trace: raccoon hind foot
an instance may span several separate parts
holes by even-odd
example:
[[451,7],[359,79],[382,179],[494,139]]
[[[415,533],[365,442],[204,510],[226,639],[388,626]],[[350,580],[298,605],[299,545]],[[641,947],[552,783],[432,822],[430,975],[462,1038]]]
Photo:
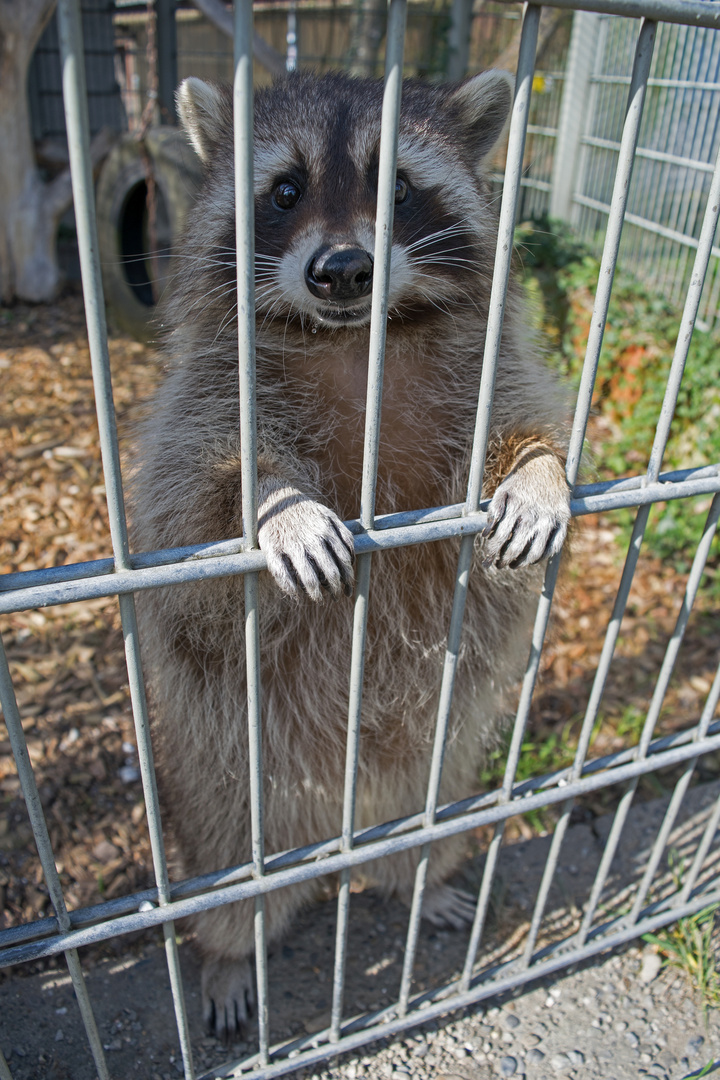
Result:
[[464,891],[444,883],[426,890],[423,897],[422,912],[422,917],[438,928],[449,928],[461,931],[471,925],[474,919],[476,908],[476,901],[474,897]]
[[249,961],[220,958],[206,958],[202,964],[201,983],[203,1017],[206,1033],[219,1039],[225,1044],[238,1040],[247,1033],[254,1010],[255,997],[253,973]]

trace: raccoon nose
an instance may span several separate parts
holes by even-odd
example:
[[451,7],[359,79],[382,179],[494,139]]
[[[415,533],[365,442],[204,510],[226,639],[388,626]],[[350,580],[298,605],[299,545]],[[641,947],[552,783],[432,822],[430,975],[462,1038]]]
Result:
[[322,299],[340,300],[357,299],[370,294],[372,287],[373,260],[369,253],[359,247],[335,245],[318,250],[305,268],[305,279],[308,288],[313,295]]

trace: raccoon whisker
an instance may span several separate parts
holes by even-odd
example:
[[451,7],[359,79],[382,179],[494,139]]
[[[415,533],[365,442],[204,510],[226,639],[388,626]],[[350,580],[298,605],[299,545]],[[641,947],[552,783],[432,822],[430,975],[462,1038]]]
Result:
[[427,256],[417,261],[419,266],[425,266],[441,265],[450,266],[454,266],[460,269],[469,271],[480,274],[485,273],[477,265],[477,260],[458,258],[454,258],[450,256],[439,256],[435,257]]
[[471,228],[470,222],[461,221],[423,237],[407,245],[406,250],[411,251],[419,248],[442,238],[447,238],[453,235],[466,234]]

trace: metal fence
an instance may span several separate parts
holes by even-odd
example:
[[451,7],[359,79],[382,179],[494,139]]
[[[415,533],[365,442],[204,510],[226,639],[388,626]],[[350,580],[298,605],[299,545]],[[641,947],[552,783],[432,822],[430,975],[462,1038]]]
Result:
[[[648,284],[673,305],[680,306],[691,277],[720,136],[720,41],[714,31],[703,26],[660,25],[653,55],[619,255],[619,264]],[[568,221],[593,249],[601,251],[610,208],[634,55],[636,31],[635,22],[588,10],[576,13],[563,79],[562,104],[554,85],[542,121],[533,116],[528,131],[534,136],[526,156],[525,196],[521,208],[526,217],[546,213],[552,218]],[[707,331],[716,327],[720,311],[720,249],[715,246],[696,324]]]
[[[713,172],[669,380],[647,470],[619,481],[578,486],[578,473],[618,252],[659,20],[713,29],[720,24],[719,5],[701,0],[549,0],[552,7],[582,8],[640,19],[609,206],[601,269],[567,461],[573,515],[637,507],[634,529],[572,767],[518,784],[516,772],[559,568],[559,556],[548,562],[502,786],[457,804],[438,806],[439,782],[473,541],[487,521],[481,487],[529,111],[540,7],[530,4],[525,9],[470,477],[466,504],[376,518],[373,510],[379,427],[406,0],[390,0],[381,147],[364,468],[359,522],[355,523],[358,562],[348,728],[345,810],[342,832],[296,851],[263,851],[257,581],[266,561],[257,548],[253,337],[254,333],[252,183],[252,3],[236,0],[235,118],[239,355],[243,449],[243,539],[198,548],[131,555],[126,528],[94,221],[78,0],[59,0],[65,102],[88,329],[114,557],[60,568],[5,575],[0,596],[0,614],[97,597],[118,596],[156,880],[152,889],[70,913],[66,908],[4,651],[0,651],[0,692],[4,715],[55,915],[0,932],[0,961],[4,966],[65,953],[99,1077],[110,1076],[78,957],[78,948],[135,930],[162,925],[186,1078],[195,1077],[173,920],[246,897],[255,900],[259,1050],[236,1067],[257,1078],[280,1075],[534,980],[720,901],[720,884],[703,870],[720,818],[720,801],[715,805],[682,884],[651,901],[649,893],[676,817],[700,755],[720,749],[720,667],[697,725],[659,739],[654,730],[720,516],[720,464],[662,475],[661,464],[711,254],[720,207],[720,163]],[[252,794],[253,862],[188,881],[170,883],[159,815],[133,594],[138,590],[234,574],[245,575]],[[425,812],[359,833],[352,827],[371,560],[386,549],[449,538],[462,537]],[[639,742],[628,750],[588,761],[588,747],[651,509],[656,501],[714,495]],[[264,896],[272,890],[335,872],[341,875],[332,1017],[328,1030],[276,1046],[269,1046]],[[398,1001],[382,1011],[347,1019],[342,1006],[352,866],[414,847],[421,850]],[[433,841],[483,826],[494,826],[463,971],[453,984],[413,997],[412,978],[428,852]],[[505,823],[517,813],[552,805],[561,807],[530,928],[519,955],[483,971],[476,968]],[[537,946],[545,905],[574,803],[579,796],[612,785],[622,792],[579,931],[539,950]],[[668,766],[683,768],[630,908],[609,918],[599,903],[640,778]],[[0,1057],[0,1077],[12,1076]]]

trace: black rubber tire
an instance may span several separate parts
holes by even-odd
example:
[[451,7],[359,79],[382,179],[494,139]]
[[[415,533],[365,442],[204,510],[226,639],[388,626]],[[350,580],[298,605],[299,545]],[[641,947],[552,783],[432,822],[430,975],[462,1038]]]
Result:
[[[153,272],[147,233],[146,174],[140,146],[132,136],[126,134],[115,146],[104,163],[96,189],[98,240],[106,305],[111,326],[146,342],[156,340],[159,332],[151,279]],[[202,177],[200,162],[182,131],[172,127],[149,128],[145,141],[157,186],[157,234],[159,254],[159,272],[156,293],[159,298],[172,284],[172,278],[177,269],[172,253],[182,233]]]

